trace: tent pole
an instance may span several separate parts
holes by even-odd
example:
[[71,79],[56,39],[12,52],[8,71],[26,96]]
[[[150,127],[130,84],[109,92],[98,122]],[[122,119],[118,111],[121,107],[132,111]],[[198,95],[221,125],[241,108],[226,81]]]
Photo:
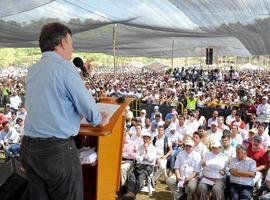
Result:
[[117,24],[114,24],[113,29],[113,59],[114,73],[114,77],[116,80],[116,28]]
[[171,67],[173,73],[174,65],[174,39],[172,39],[172,50],[171,63]]

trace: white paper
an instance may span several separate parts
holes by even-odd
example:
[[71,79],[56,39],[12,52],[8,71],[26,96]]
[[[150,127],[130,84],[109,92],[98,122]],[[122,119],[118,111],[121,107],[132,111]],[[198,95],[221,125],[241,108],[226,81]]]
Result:
[[212,186],[216,183],[215,182],[204,177],[201,179],[201,182],[206,184]]
[[95,147],[91,148],[89,147],[84,147],[78,150],[79,154],[79,159],[80,157],[81,164],[90,164],[96,161],[97,159],[97,153],[95,151]]
[[[121,106],[119,105],[112,104],[102,103],[97,103],[98,108],[100,112],[105,112],[108,116],[107,120],[104,125],[108,124],[110,120],[110,119],[113,115],[118,109]],[[89,124],[84,117],[81,121],[81,124]]]
[[185,177],[183,177],[179,180],[178,185],[178,187],[182,187],[180,188],[184,187]]

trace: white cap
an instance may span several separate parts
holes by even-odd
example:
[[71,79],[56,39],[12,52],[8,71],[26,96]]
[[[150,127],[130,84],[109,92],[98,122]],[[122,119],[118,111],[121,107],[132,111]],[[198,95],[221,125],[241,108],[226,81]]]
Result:
[[151,133],[148,131],[143,131],[142,136],[143,137],[150,137],[151,139]]
[[262,99],[268,100],[268,98],[269,97],[266,96],[262,97]]
[[154,110],[159,110],[159,106],[155,105],[157,106],[154,106]]
[[170,131],[174,130],[175,132],[176,128],[176,126],[173,122],[172,124],[170,124],[168,128],[169,128]]
[[146,113],[146,111],[147,110],[143,109],[142,108],[141,113]]
[[218,125],[217,121],[213,121],[211,124],[211,126],[214,125],[218,126]]
[[186,145],[194,146],[194,141],[193,140],[189,138],[189,140],[188,138],[185,142],[185,146]]
[[218,140],[216,140],[212,145],[211,143],[211,147],[216,147],[217,148],[222,146],[220,141]]

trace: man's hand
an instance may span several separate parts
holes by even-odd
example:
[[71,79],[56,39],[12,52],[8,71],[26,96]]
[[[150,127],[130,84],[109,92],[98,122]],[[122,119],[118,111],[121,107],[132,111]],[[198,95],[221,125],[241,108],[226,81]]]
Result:
[[202,167],[205,167],[206,166],[206,162],[204,161],[202,161],[201,164]]
[[84,67],[85,67],[87,71],[90,76],[92,75],[93,68],[92,67],[92,63],[91,65],[92,60],[88,60],[84,63]]
[[104,126],[109,123],[109,117],[108,119],[109,115],[105,112],[101,112],[102,121],[101,125]]

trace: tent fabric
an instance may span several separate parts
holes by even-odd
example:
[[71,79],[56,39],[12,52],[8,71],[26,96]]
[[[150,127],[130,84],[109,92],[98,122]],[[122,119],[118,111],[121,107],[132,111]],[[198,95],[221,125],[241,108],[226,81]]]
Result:
[[112,29],[116,23],[117,43],[117,55],[126,56],[170,57],[172,53],[172,43],[174,43],[174,56],[205,56],[205,48],[210,47],[214,48],[214,56],[232,55],[237,56],[270,55],[270,0],[228,0],[224,1],[208,0],[157,0],[153,1],[143,0],[93,0],[89,1],[79,0],[1,0],[0,5],[0,47],[37,47],[37,41],[40,30],[43,24],[54,21],[59,21],[68,25],[74,33],[74,46],[76,50],[112,54]]
[[142,67],[145,69],[151,71],[159,71],[167,69],[169,66],[163,63],[155,61],[151,62],[147,64],[144,66]]

